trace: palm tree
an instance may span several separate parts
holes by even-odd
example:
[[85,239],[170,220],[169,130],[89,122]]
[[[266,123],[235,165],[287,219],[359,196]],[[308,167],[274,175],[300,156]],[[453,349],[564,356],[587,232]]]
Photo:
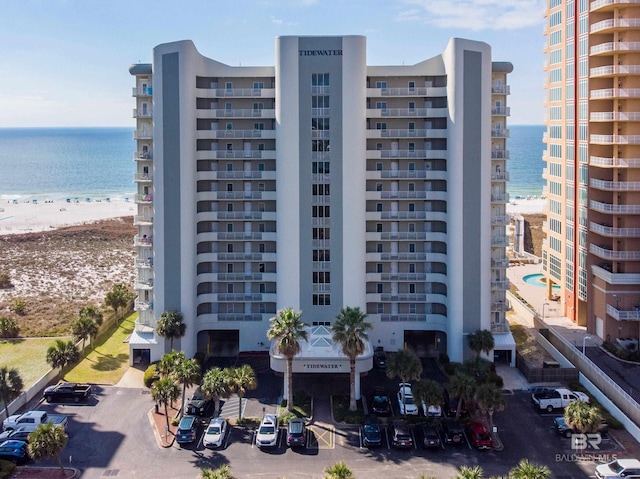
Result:
[[151,392],[153,400],[157,403],[163,404],[167,430],[169,430],[168,404],[176,400],[180,395],[180,389],[178,383],[172,377],[165,377],[153,383]]
[[229,384],[234,392],[238,395],[239,401],[239,420],[242,420],[242,399],[248,390],[253,390],[257,388],[257,379],[254,371],[250,365],[246,364],[236,368],[226,369],[227,373],[226,373],[229,377]]
[[76,321],[72,326],[72,333],[74,337],[74,341],[82,341],[82,351],[86,350],[85,349],[85,341],[88,336],[92,341],[98,333],[98,325],[94,321],[94,320],[88,317],[79,317]]
[[475,397],[478,405],[483,413],[487,413],[489,417],[489,423],[491,430],[493,425],[493,414],[496,410],[499,411],[503,410],[505,406],[505,400],[502,391],[492,383],[485,383],[478,386],[478,387],[475,393]]
[[118,314],[118,310],[126,306],[133,297],[133,295],[127,288],[125,284],[121,283],[118,283],[113,286],[112,290],[107,293],[104,301],[105,305],[112,308],[116,317]]
[[64,469],[60,457],[61,452],[66,446],[68,441],[68,437],[63,428],[50,423],[45,423],[38,426],[29,436],[29,440],[27,448],[29,456],[36,461],[47,459],[55,459],[59,464],[62,476],[64,477]]
[[367,315],[363,312],[361,312],[359,307],[347,307],[341,309],[332,327],[333,337],[333,341],[341,344],[343,353],[349,358],[350,364],[350,400],[349,411],[357,411],[356,394],[356,358],[364,352],[365,348],[364,340],[368,339],[368,331],[372,328],[372,324],[364,321]]
[[9,417],[8,404],[20,394],[24,386],[23,381],[17,369],[13,368],[9,369],[6,365],[0,368],[0,400],[4,403],[6,416]]
[[192,386],[200,380],[201,374],[200,365],[196,359],[185,359],[179,363],[173,375],[177,382],[182,385],[182,394],[181,411],[184,411],[186,391],[187,388]]
[[174,338],[179,338],[184,336],[186,331],[186,325],[183,321],[183,314],[177,311],[164,311],[161,315],[157,322],[156,329],[157,334],[170,340],[170,350],[173,351],[173,342]]
[[566,424],[571,428],[581,433],[590,433],[597,432],[602,423],[602,416],[598,407],[589,405],[588,403],[580,401],[574,401],[565,407],[564,416]]
[[462,373],[455,373],[450,379],[449,386],[449,390],[452,395],[457,398],[457,402],[456,419],[459,419],[462,405],[462,403],[471,399],[475,393],[476,384],[475,380],[469,375]]
[[54,368],[63,368],[75,362],[79,359],[80,355],[73,341],[70,340],[66,342],[60,339],[57,339],[54,344],[48,348],[46,355],[46,361]]
[[[390,378],[394,378],[398,377],[402,383],[407,383],[412,380],[417,380],[421,378],[422,372],[422,365],[418,357],[413,352],[408,349],[400,349],[394,354],[390,355],[387,361],[387,376]],[[406,417],[406,408],[404,408],[405,412]]]
[[483,469],[479,466],[460,466],[459,475],[455,479],[483,479]]
[[468,344],[470,349],[475,352],[477,357],[480,357],[481,352],[485,352],[487,355],[493,349],[495,344],[494,339],[492,333],[488,330],[478,330],[474,333],[472,333],[467,336]]
[[546,479],[551,477],[551,471],[547,466],[535,464],[526,459],[522,459],[515,468],[511,469],[509,473],[509,478],[514,479]]
[[295,312],[293,308],[286,308],[277,311],[277,316],[270,318],[271,325],[267,333],[268,340],[276,340],[276,348],[279,353],[286,357],[287,363],[286,380],[287,386],[285,391],[288,410],[293,410],[294,406],[293,401],[292,372],[293,358],[300,353],[300,340],[307,340],[308,334],[306,328],[307,325],[301,321],[301,311]]
[[426,379],[418,382],[412,389],[414,397],[417,403],[422,402],[427,408],[432,405],[440,405],[443,400],[443,394],[440,385],[435,381],[431,379]]
[[235,479],[231,472],[229,465],[223,465],[218,468],[214,470],[212,469],[202,469],[201,472],[200,479]]
[[223,370],[219,368],[212,368],[206,372],[202,381],[201,389],[206,398],[213,398],[215,407],[214,417],[217,415],[220,409],[220,399],[228,397],[230,392],[229,378],[227,374],[228,370]]
[[82,318],[84,317],[92,319],[98,327],[102,325],[103,321],[103,315],[101,311],[96,306],[92,305],[88,305],[80,309],[79,313],[79,317]]
[[337,462],[332,466],[325,469],[325,474],[324,479],[351,479],[355,476],[353,473],[344,462]]

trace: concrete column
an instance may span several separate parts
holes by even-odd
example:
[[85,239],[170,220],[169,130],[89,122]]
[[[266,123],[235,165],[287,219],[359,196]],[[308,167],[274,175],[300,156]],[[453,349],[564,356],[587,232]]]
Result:
[[356,371],[355,378],[355,396],[356,400],[360,400],[361,398],[361,375],[360,373]]

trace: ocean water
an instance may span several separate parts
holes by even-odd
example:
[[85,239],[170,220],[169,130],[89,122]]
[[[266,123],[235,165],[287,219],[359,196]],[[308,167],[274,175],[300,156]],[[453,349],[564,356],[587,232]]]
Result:
[[[68,198],[117,199],[132,197],[135,191],[133,180],[135,165],[132,159],[135,143],[132,139],[133,128],[38,128],[0,129],[0,203],[8,201],[57,200]],[[509,126],[510,136],[507,146],[511,154],[506,166],[511,176],[506,188],[511,196],[533,197],[541,196],[544,183],[541,175],[544,164],[542,157],[544,146],[542,138],[545,127],[541,125],[529,126]]]
[[66,198],[117,199],[133,196],[135,191],[133,180],[135,165],[132,159],[135,143],[132,139],[132,128],[0,128],[0,203],[15,199],[19,201],[42,200],[58,200]]

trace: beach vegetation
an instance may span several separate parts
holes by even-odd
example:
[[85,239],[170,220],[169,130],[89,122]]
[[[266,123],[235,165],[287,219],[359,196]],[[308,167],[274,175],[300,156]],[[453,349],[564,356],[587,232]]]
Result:
[[27,448],[29,456],[35,461],[46,460],[56,460],[60,468],[62,477],[64,477],[64,470],[60,456],[67,444],[69,438],[63,428],[51,423],[45,423],[38,426],[29,436],[29,442]]
[[0,479],[9,479],[13,477],[17,466],[12,462],[5,460],[0,459]]
[[8,289],[13,287],[10,276],[8,273],[4,272],[0,272],[0,289]]
[[166,421],[166,427],[169,431],[170,422],[169,424],[168,405],[171,404],[180,397],[180,388],[176,380],[171,377],[165,377],[153,383],[151,391],[152,397],[153,400],[164,408],[164,413]]
[[47,349],[46,358],[47,363],[51,365],[52,368],[64,368],[69,365],[76,363],[80,357],[80,354],[76,347],[75,343],[71,340],[66,341],[59,339]]
[[103,315],[99,308],[93,305],[87,305],[80,309],[79,314],[79,318],[89,318],[99,327],[103,324]]
[[494,339],[491,331],[484,329],[486,330],[477,330],[476,332],[472,333],[467,336],[469,348],[477,354],[475,355],[479,358],[481,353],[489,354],[494,347]]
[[12,401],[20,394],[24,387],[23,381],[17,369],[8,367],[4,366],[0,368],[0,400],[4,403],[6,416],[9,417],[8,405]]
[[146,369],[143,375],[143,382],[146,388],[151,388],[154,382],[159,379],[159,374],[157,368],[157,361],[149,365]]
[[10,308],[10,310],[16,314],[20,315],[24,315],[26,311],[28,304],[26,300],[19,298],[17,298],[12,301]]
[[353,473],[349,467],[345,463],[341,461],[336,463],[329,467],[325,469],[325,479],[351,479],[355,477]]
[[92,318],[88,317],[79,317],[76,321],[72,326],[72,333],[75,341],[82,341],[82,351],[85,351],[85,342],[88,337],[91,341],[97,336],[98,332],[98,326]]
[[164,311],[161,315],[156,324],[156,330],[157,334],[169,340],[170,342],[170,350],[173,351],[173,340],[184,336],[186,332],[186,325],[182,313],[175,311]]
[[217,416],[220,409],[220,400],[223,398],[228,398],[231,391],[231,386],[229,382],[229,370],[215,367],[206,371],[206,372],[202,380],[201,389],[207,399],[213,399],[214,403],[214,417]]
[[547,466],[538,464],[531,462],[527,459],[521,459],[517,466],[513,468],[509,471],[509,478],[516,479],[546,479],[552,477],[551,471]]
[[181,411],[184,411],[184,404],[186,396],[186,389],[199,382],[201,375],[200,366],[196,359],[187,359],[184,351],[173,351],[164,355],[158,364],[157,369],[164,377],[173,377],[178,383],[182,385],[182,396]]
[[0,338],[17,338],[19,334],[19,327],[15,320],[11,318],[7,317],[0,317]]
[[112,290],[107,293],[104,301],[105,305],[111,308],[116,316],[117,317],[120,310],[128,305],[128,303],[132,300],[134,296],[132,292],[131,293],[124,283],[117,283],[113,286]]
[[225,464],[221,466],[216,469],[212,469],[206,468],[201,470],[200,479],[236,479],[233,475],[229,466]]

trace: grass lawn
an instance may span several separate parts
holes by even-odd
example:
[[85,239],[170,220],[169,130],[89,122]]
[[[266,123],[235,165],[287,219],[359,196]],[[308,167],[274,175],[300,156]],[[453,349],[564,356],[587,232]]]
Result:
[[23,339],[12,341],[0,340],[0,366],[6,366],[10,368],[16,368],[19,372],[24,384],[25,388],[29,388],[50,370],[50,366],[46,362],[46,350],[55,342],[55,338],[40,338],[36,339]]
[[87,349],[87,356],[76,366],[63,376],[66,381],[77,382],[114,385],[120,380],[129,366],[129,344],[124,340],[134,331],[134,323],[138,313],[134,312],[127,316],[117,328],[109,331],[99,339],[91,350]]

